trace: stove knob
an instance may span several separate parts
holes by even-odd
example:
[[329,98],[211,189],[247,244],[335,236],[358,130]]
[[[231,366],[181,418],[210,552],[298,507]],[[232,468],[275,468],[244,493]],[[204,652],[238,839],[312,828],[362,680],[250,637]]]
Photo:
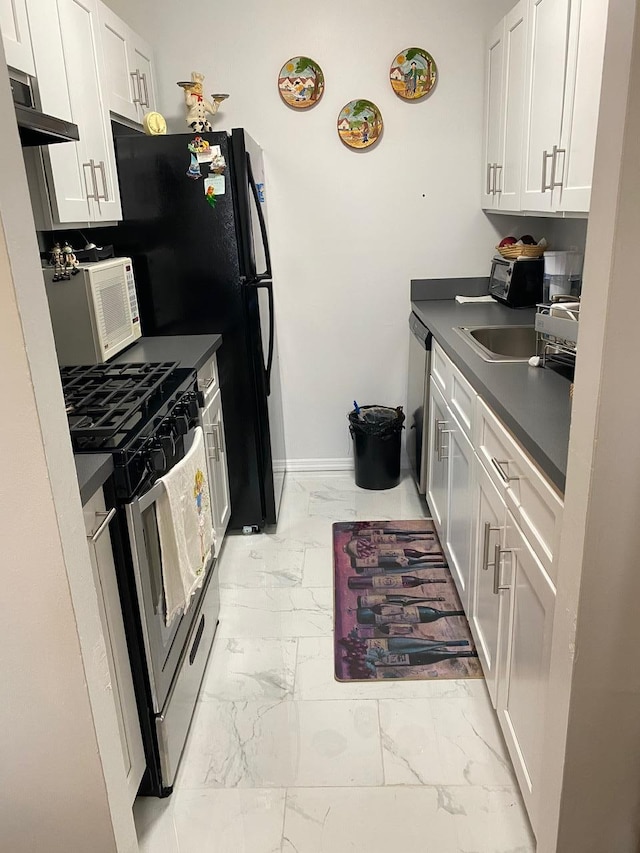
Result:
[[156,473],[163,473],[166,469],[166,457],[163,449],[158,443],[151,446],[149,453],[149,459],[152,470]]
[[190,419],[197,419],[199,412],[198,400],[194,397],[189,399],[185,403],[185,409],[186,413]]
[[173,419],[173,425],[176,435],[183,435],[187,434],[189,426],[188,418],[186,414],[179,413],[175,415]]
[[159,439],[160,445],[166,457],[172,457],[175,453],[175,442],[173,432],[170,428],[167,431],[160,435]]

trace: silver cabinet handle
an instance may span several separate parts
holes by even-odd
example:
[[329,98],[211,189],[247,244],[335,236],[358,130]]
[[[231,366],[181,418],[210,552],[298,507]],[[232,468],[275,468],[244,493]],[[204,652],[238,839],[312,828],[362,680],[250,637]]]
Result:
[[[442,443],[440,450],[441,450],[440,457],[440,461],[443,461],[449,459],[449,455],[444,455],[445,447]],[[449,435],[454,432],[454,430],[446,429],[441,429],[440,434],[441,440],[442,442],[442,438],[445,434]]]
[[492,194],[492,178],[493,168],[492,164],[488,163],[487,164],[486,187],[486,194],[488,195]]
[[521,477],[513,477],[504,472],[502,466],[509,466],[509,460],[498,460],[494,457],[491,457],[491,463],[495,469],[498,473],[502,481],[506,484],[514,481],[518,481]]
[[104,161],[99,161],[98,165],[93,164],[93,170],[99,170],[101,177],[102,181],[103,193],[101,194],[97,193],[97,181],[93,181],[96,188],[97,198],[99,200],[109,201],[108,190],[107,185],[105,164]]
[[221,461],[220,460],[220,451],[216,428],[213,424],[210,430],[205,430],[205,436],[210,437],[213,445],[212,452],[208,449],[208,454],[209,458],[217,462]]
[[141,73],[138,71],[139,78],[143,84],[144,90],[144,101],[141,101],[140,105],[146,107],[150,107],[149,96],[146,73]]
[[560,181],[556,181],[557,165],[557,160],[558,154],[563,154],[563,176],[564,178],[564,165],[566,154],[566,149],[560,148],[554,144],[552,151],[553,160],[552,160],[551,183],[551,188],[559,187],[563,187],[563,177]]
[[212,375],[206,382],[204,386],[205,389],[207,389],[213,385],[215,380],[215,376]]
[[554,157],[553,151],[549,154],[547,150],[543,150],[543,155],[542,180],[541,192],[544,193],[548,190],[553,190],[553,183],[547,185],[547,160]]
[[435,437],[436,443],[437,461],[442,461],[442,448],[441,443],[442,441],[441,436],[441,432],[447,421],[435,420],[436,428],[436,435]]
[[493,591],[494,595],[499,595],[500,591],[509,590],[511,585],[502,585],[500,576],[501,562],[501,555],[507,553],[512,553],[512,549],[502,549],[499,543],[497,543],[494,552],[494,568]]
[[482,570],[488,571],[489,567],[489,562],[490,534],[493,532],[500,532],[501,528],[499,527],[492,527],[490,522],[485,522],[484,527],[483,552]]
[[[93,160],[91,160],[82,164],[82,167],[84,176],[86,196],[87,200],[92,199],[98,201],[97,187],[95,177],[95,165]],[[87,178],[86,171],[87,167],[90,170],[93,193],[89,193],[89,189],[87,183]]]
[[216,443],[219,455],[224,454],[224,448],[222,438],[221,427],[220,423],[213,424],[216,436]]
[[499,194],[502,193],[502,178],[503,166],[499,164],[495,164],[496,174],[500,174],[500,181],[499,186],[497,186],[494,192]]
[[95,513],[96,518],[101,517],[102,521],[96,530],[91,535],[87,535],[87,539],[91,544],[95,544],[105,531],[116,514],[116,509],[115,507],[107,511],[100,511]]
[[134,72],[130,72],[130,76],[132,79],[134,94],[132,101],[134,105],[137,104],[142,105],[142,96],[141,81],[138,69]]

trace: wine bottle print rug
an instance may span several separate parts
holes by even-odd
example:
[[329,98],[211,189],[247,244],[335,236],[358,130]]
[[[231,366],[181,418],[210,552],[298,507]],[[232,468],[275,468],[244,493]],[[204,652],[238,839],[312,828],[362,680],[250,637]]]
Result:
[[342,522],[333,525],[335,604],[335,674],[338,681],[391,679],[480,678],[483,674],[467,621],[432,520],[422,519],[414,521]]

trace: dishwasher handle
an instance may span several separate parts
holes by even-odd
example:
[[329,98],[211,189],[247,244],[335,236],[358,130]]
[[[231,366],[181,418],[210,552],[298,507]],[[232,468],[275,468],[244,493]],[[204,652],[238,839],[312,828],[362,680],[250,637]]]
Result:
[[413,312],[412,312],[409,318],[409,323],[410,331],[421,344],[425,351],[430,351],[431,349],[432,334],[429,330]]

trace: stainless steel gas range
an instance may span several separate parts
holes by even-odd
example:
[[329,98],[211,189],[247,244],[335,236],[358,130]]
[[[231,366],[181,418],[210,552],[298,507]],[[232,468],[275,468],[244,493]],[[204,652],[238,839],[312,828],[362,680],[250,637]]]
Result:
[[181,460],[199,423],[203,398],[197,387],[195,371],[170,363],[146,364],[107,364],[62,368],[61,373],[73,446],[76,453],[111,452],[114,460],[114,476],[105,486],[106,502],[117,510],[111,532],[121,601],[147,765],[140,793],[163,796],[171,793],[220,613],[215,559],[209,564],[204,582],[192,598],[186,612],[167,626],[163,580],[163,569],[155,506],[163,486],[157,480]]

